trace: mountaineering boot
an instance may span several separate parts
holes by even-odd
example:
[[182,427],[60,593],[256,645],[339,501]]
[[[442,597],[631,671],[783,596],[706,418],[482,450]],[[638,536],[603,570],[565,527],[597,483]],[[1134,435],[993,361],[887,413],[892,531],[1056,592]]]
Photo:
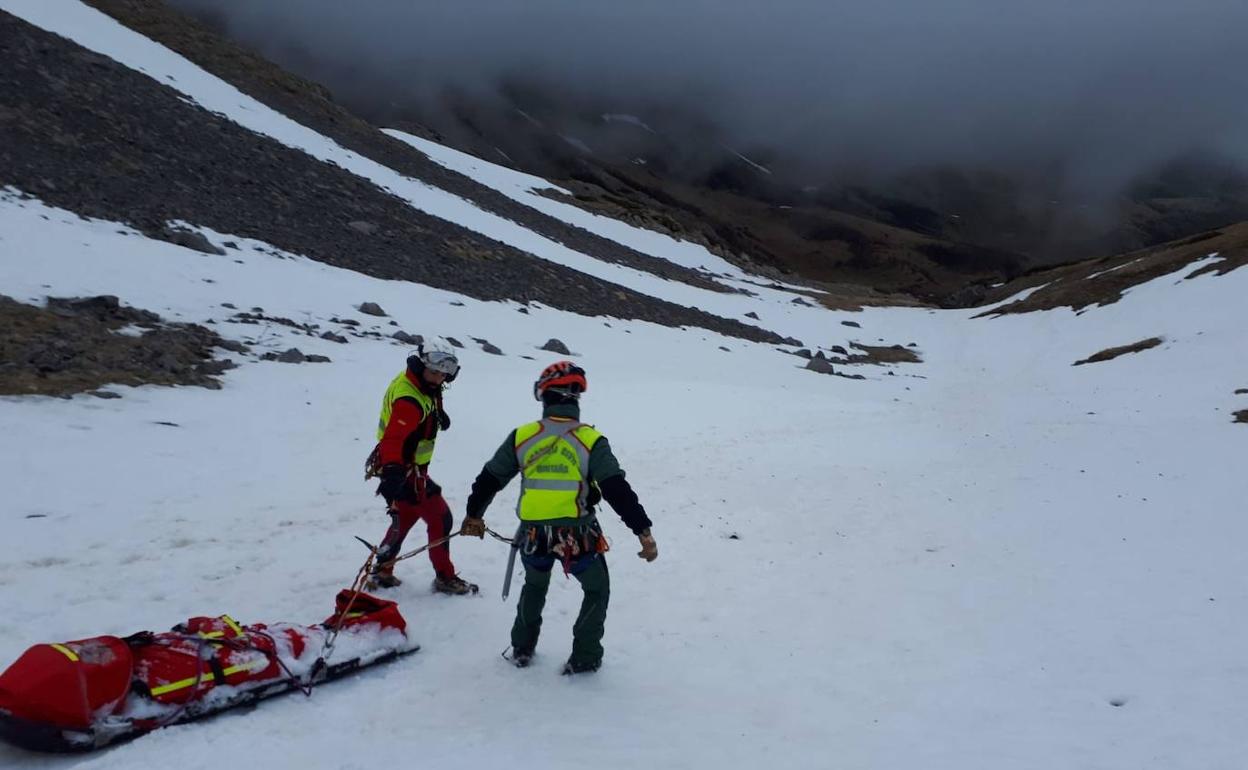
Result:
[[525,668],[529,666],[532,661],[534,654],[534,649],[527,649],[521,650],[513,648],[512,655],[510,660],[515,667],[520,668]]
[[433,592],[456,595],[474,594],[478,592],[478,585],[468,582],[456,575],[444,576],[435,576],[432,586]]
[[393,564],[377,568],[372,571],[366,584],[367,590],[372,590],[394,588],[401,585],[402,581],[393,574]]
[[570,675],[595,672],[601,667],[601,660],[591,661],[579,661],[574,658],[569,658],[562,670],[562,675]]

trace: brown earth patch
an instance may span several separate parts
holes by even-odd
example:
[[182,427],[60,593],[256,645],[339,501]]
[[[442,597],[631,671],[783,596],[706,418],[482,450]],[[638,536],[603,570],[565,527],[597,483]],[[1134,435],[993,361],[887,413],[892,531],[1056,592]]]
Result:
[[1068,307],[1077,311],[1092,305],[1106,305],[1118,301],[1127,289],[1179,270],[1216,252],[1221,259],[1182,277],[1189,279],[1210,273],[1223,275],[1248,263],[1248,221],[1207,233],[1128,253],[1034,272],[991,291],[984,298],[983,303],[998,302],[1029,288],[1042,287],[1025,298],[979,315],[992,316]]
[[1243,409],[1245,410],[1240,410],[1234,413],[1235,418],[1234,422],[1239,423],[1248,423],[1248,409]]
[[850,343],[850,347],[862,353],[860,354],[850,354],[847,358],[847,363],[863,363],[880,365],[902,363],[922,363],[922,358],[916,351],[898,344],[887,346],[875,346]]
[[[777,206],[722,190],[713,190],[663,179],[645,169],[615,167],[596,171],[585,169],[574,178],[556,180],[571,196],[552,191],[543,193],[556,200],[705,246],[710,251],[751,272],[792,281],[796,275],[809,284],[853,284],[853,293],[874,300],[861,304],[967,306],[963,290],[969,284],[985,284],[1020,274],[1021,256],[946,240],[842,212],[807,206]],[[849,309],[853,306],[835,298],[837,309]]]
[[[193,385],[219,390],[217,375],[232,367],[232,362],[214,360],[213,348],[225,342],[214,332],[200,325],[165,323],[157,314],[121,305],[117,297],[49,298],[44,307],[25,304],[0,294],[0,395],[47,395],[64,397],[94,390],[106,384],[139,385]],[[119,331],[126,327],[136,327],[134,336]]]
[[1109,348],[1098,352],[1087,358],[1074,362],[1073,366],[1107,361],[1126,354],[1137,353],[1158,346],[1165,340],[1161,337],[1153,337],[1127,345]]

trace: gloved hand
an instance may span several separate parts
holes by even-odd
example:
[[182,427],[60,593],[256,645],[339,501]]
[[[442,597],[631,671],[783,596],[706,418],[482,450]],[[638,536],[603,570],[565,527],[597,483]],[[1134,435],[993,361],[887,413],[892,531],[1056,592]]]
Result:
[[657,544],[649,529],[647,529],[639,535],[639,541],[643,550],[638,552],[638,556],[648,562],[652,562],[657,559],[658,555]]
[[381,481],[378,488],[377,493],[385,499],[388,505],[391,504],[403,494],[407,473],[404,467],[397,463],[389,463],[382,468],[380,475]]
[[463,521],[461,527],[460,534],[464,536],[469,536],[483,539],[486,532],[486,526],[483,518],[468,516]]
[[451,424],[451,420],[448,414],[443,410],[439,408],[438,415],[438,419],[440,430],[444,431],[449,430]]

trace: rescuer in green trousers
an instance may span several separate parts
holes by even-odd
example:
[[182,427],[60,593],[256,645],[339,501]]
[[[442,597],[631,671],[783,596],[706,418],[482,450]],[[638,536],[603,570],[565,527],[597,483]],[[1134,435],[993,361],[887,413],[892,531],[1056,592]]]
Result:
[[519,668],[531,663],[541,628],[543,609],[553,567],[557,562],[582,585],[583,601],[573,629],[573,650],[562,672],[568,674],[597,671],[601,664],[610,586],[605,554],[607,545],[593,507],[604,498],[639,539],[642,548],[638,555],[649,562],[657,559],[657,546],[650,532],[651,523],[604,436],[593,427],[580,422],[579,397],[588,389],[584,370],[569,361],[560,361],[546,368],[534,385],[534,396],[543,403],[542,420],[520,426],[510,434],[474,481],[460,534],[483,537],[485,530],[483,514],[495,495],[518,473],[523,481],[517,512],[521,522],[516,542],[526,572],[511,636],[512,662]]

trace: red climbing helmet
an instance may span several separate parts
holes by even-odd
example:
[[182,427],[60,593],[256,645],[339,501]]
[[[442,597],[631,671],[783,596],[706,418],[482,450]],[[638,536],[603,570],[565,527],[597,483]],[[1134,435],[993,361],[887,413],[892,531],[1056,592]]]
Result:
[[573,399],[578,398],[580,394],[587,391],[587,382],[585,370],[570,361],[564,360],[552,364],[544,369],[538,379],[534,384],[534,398],[541,401],[542,394],[549,390]]

